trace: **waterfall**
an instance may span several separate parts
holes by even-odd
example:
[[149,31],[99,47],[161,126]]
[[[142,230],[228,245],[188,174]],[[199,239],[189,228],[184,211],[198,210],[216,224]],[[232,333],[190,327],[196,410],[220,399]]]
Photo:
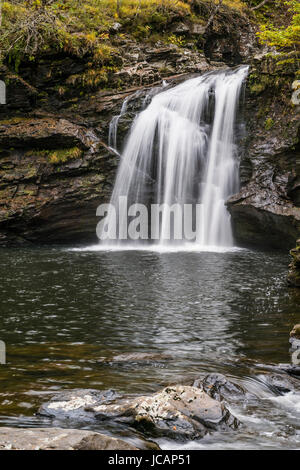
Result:
[[[121,159],[109,207],[101,224],[102,245],[116,245],[133,244],[138,247],[144,244],[169,245],[184,245],[188,243],[194,243],[200,248],[212,246],[219,247],[230,247],[234,244],[229,213],[226,208],[225,203],[229,196],[237,192],[239,188],[239,163],[235,132],[237,112],[242,86],[249,70],[246,65],[234,70],[225,70],[209,73],[199,77],[190,79],[172,88],[165,88],[153,97],[149,105],[134,119]],[[149,215],[144,220],[143,236],[134,241],[127,237],[129,220],[127,210],[132,205],[141,211],[141,205],[149,209],[153,206],[159,206],[159,216],[155,218]],[[118,117],[111,124],[110,135],[110,145],[116,144]],[[120,210],[120,201],[126,201],[126,210]],[[127,109],[125,101],[121,114]],[[184,234],[180,239],[177,235],[180,231]]]

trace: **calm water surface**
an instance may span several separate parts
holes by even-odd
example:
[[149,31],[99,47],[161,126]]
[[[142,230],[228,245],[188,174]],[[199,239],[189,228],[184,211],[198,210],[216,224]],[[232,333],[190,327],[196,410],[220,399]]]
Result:
[[[274,364],[290,362],[288,335],[293,325],[300,320],[299,291],[285,287],[288,256],[275,252],[257,252],[245,250],[223,253],[200,253],[110,252],[76,251],[61,248],[1,249],[0,338],[7,344],[7,364],[0,367],[0,425],[29,426],[50,426],[51,422],[35,415],[39,406],[58,390],[69,388],[113,389],[127,393],[146,393],[155,391],[165,385],[179,382],[185,383],[207,372],[221,372],[243,384],[251,383],[256,373],[250,364]],[[241,431],[229,433],[216,433],[198,442],[182,444],[160,441],[163,448],[300,448],[300,399],[297,394],[289,397],[263,397],[257,405],[249,409],[231,408],[245,425]],[[171,354],[172,360],[145,364],[102,362],[118,354],[133,352],[158,352]],[[99,430],[117,435],[123,435],[118,429],[104,429],[99,426]]]

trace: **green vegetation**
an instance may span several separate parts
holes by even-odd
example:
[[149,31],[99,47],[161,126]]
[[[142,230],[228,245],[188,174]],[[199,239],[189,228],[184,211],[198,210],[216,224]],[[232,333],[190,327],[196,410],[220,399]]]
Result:
[[38,156],[47,157],[50,163],[54,164],[54,165],[67,162],[67,161],[75,159],[78,159],[82,157],[83,151],[77,147],[73,147],[71,148],[64,148],[49,150],[31,151],[27,152],[29,156],[30,155],[35,154],[33,155]]
[[162,31],[170,19],[175,15],[185,17],[191,14],[189,0],[180,1],[166,0],[57,0],[12,0],[3,2],[1,33],[0,40],[1,58],[14,63],[16,70],[22,58],[33,60],[41,53],[63,52],[80,57],[90,55],[94,64],[100,65],[113,66],[118,52],[111,44],[110,35],[113,31],[113,24],[120,23],[126,32],[138,38],[145,38],[155,31]]
[[[108,72],[120,66],[120,51],[118,47],[118,40],[133,38],[139,41],[155,41],[159,39],[167,43],[175,44],[181,47],[186,43],[185,37],[172,33],[172,23],[184,20],[199,22],[204,25],[222,8],[233,8],[248,16],[260,24],[259,38],[261,42],[278,48],[283,51],[296,50],[300,48],[300,4],[298,0],[98,0],[11,0],[2,2],[2,23],[0,27],[0,60],[9,62],[17,71],[21,61],[33,61],[43,54],[63,53],[89,60],[91,67],[98,69],[96,82],[105,83]],[[87,76],[87,82],[93,82],[93,78]],[[200,2],[204,8],[200,9],[197,6]],[[203,16],[199,16],[201,10]]]
[[273,119],[272,118],[268,118],[267,120],[266,118],[265,125],[265,130],[267,130],[267,131],[273,128],[274,124],[275,124]]
[[300,50],[300,5],[299,0],[276,0],[277,7],[282,9],[281,12],[282,23],[276,26],[272,20],[268,20],[265,24],[261,25],[261,30],[258,34],[260,41],[270,46],[274,46],[280,50]]
[[199,18],[195,13],[195,8],[196,1],[191,0],[22,0],[3,1],[2,10],[2,24],[0,28],[0,59],[8,59],[17,69],[21,60],[33,60],[42,53],[62,52],[81,57],[89,55],[94,65],[109,66],[114,66],[118,50],[111,43],[112,36],[117,34],[120,39],[128,35],[138,40],[144,41],[157,37],[178,45],[184,45],[184,39],[173,36],[167,28],[175,21],[186,19],[205,22],[214,10],[214,5],[220,5],[241,10],[246,8],[246,3],[239,0],[203,0],[202,4],[206,4],[207,18]]

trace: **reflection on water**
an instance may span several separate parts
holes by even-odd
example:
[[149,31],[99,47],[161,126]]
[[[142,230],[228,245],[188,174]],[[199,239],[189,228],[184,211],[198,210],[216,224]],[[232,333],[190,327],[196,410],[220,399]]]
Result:
[[[66,388],[113,388],[121,392],[142,393],[153,391],[164,385],[176,382],[186,382],[206,372],[220,372],[244,381],[250,374],[248,360],[263,363],[290,362],[288,339],[289,330],[299,319],[299,292],[286,287],[285,280],[288,257],[277,253],[250,252],[246,250],[221,253],[156,253],[148,251],[106,252],[72,251],[59,248],[43,249],[1,250],[1,300],[0,339],[6,341],[8,365],[0,367],[0,424],[33,426],[41,424],[41,418],[33,416],[39,404],[48,399],[50,392]],[[240,445],[258,445],[257,437],[261,431],[267,435],[261,440],[266,447],[274,441],[273,430],[280,418],[282,425],[293,430],[293,440],[286,429],[282,431],[281,446],[295,448],[299,430],[282,403],[275,403],[267,398],[268,403],[253,411],[249,418],[262,420],[264,424],[252,424],[251,432],[244,430],[239,433]],[[104,364],[103,360],[124,352],[168,352],[172,359],[161,363],[147,363],[143,366],[129,363]],[[218,448],[231,446],[230,436],[216,435],[207,438],[196,445]],[[270,405],[279,412],[270,419]]]

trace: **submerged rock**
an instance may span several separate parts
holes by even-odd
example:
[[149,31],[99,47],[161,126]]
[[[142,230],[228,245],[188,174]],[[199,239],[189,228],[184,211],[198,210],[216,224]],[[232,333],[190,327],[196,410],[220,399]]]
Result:
[[163,366],[163,362],[172,360],[172,356],[162,353],[141,353],[135,352],[137,353],[126,353],[117,355],[110,358],[104,358],[103,360],[99,361],[101,365],[116,366],[134,367],[138,366],[140,367],[147,366]]
[[287,373],[292,376],[300,378],[300,367],[299,365],[287,364],[279,364],[278,369]]
[[96,432],[74,429],[48,428],[28,428],[24,429],[20,428],[0,427],[0,450],[138,450],[136,447],[125,441],[101,434]]
[[221,374],[217,373],[208,375],[203,379],[197,379],[192,385],[204,391],[211,397],[216,400],[220,401],[224,399],[228,401],[245,399],[248,394],[246,390],[241,386],[231,381]]
[[42,406],[38,412],[43,415],[59,417],[66,419],[93,419],[99,421],[107,421],[111,420],[121,424],[135,429],[147,436],[159,437],[164,436],[180,439],[192,439],[201,438],[210,431],[236,429],[239,424],[238,420],[234,417],[224,405],[196,387],[177,385],[172,387],[168,387],[153,395],[136,397],[127,397],[117,400],[112,400],[111,392],[98,392],[98,396],[94,391],[79,391],[67,392],[67,394],[58,396]]
[[298,379],[281,373],[271,373],[267,374],[261,374],[257,376],[257,379],[268,387],[270,391],[278,395],[282,395],[289,392],[294,391],[300,391],[300,383]]
[[89,411],[94,407],[104,403],[108,403],[114,400],[119,396],[113,390],[101,391],[90,389],[74,389],[72,390],[60,392],[53,397],[50,401],[42,405],[38,410],[38,414],[52,418],[56,418],[60,420],[67,419],[77,421],[90,421],[94,419],[94,415]]

